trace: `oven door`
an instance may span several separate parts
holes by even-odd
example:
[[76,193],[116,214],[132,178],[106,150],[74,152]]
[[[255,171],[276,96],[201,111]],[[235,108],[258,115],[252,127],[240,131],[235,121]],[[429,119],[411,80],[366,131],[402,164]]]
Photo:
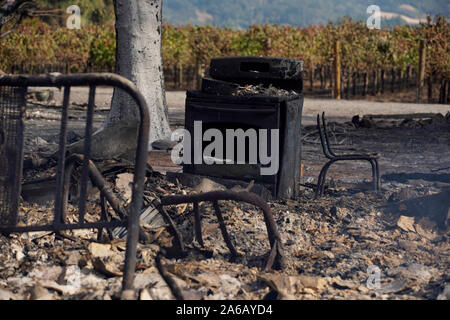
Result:
[[[209,129],[216,129],[220,131],[223,137],[224,154],[223,164],[213,164],[209,165],[204,163],[200,164],[194,164],[194,152],[191,152],[191,164],[184,164],[184,171],[189,173],[200,174],[217,177],[259,182],[276,186],[277,182],[277,174],[271,175],[261,175],[261,169],[262,165],[259,160],[259,143],[260,133],[259,129],[267,129],[268,136],[266,140],[268,143],[268,151],[271,155],[272,149],[270,141],[271,130],[276,129],[280,129],[280,104],[276,103],[254,104],[221,102],[216,99],[214,102],[196,98],[191,100],[188,96],[186,103],[186,115],[185,126],[191,135],[191,150],[195,150],[194,146],[196,139],[202,139],[202,154],[206,146],[212,142],[203,140],[203,133]],[[249,137],[245,139],[245,164],[236,164],[236,150],[234,153],[235,159],[226,159],[227,151],[227,136],[226,129],[236,130],[241,128],[245,133],[249,129],[255,129],[257,141]],[[194,121],[201,121],[201,137],[195,136]],[[257,164],[250,160],[249,149],[257,150]],[[250,148],[250,144],[256,144],[256,148]],[[237,142],[235,138],[234,144],[234,148],[236,148]]]

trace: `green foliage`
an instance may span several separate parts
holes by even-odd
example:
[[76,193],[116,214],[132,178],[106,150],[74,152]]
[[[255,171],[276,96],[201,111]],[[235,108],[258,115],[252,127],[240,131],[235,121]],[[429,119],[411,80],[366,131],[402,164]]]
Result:
[[61,9],[61,17],[40,17],[43,21],[53,25],[65,26],[65,19],[68,15],[66,12],[67,8],[72,5],[77,5],[80,7],[82,22],[82,26],[97,25],[113,25],[115,17],[114,13],[113,0],[34,0],[40,8],[47,9]]
[[70,30],[66,28],[58,28],[52,27],[38,19],[31,19],[24,22],[17,30],[6,37],[0,40],[0,70],[8,71],[17,66],[26,65],[39,67],[43,65],[62,64],[69,64],[69,72],[83,72],[90,65],[94,66],[100,69],[105,69],[110,70],[114,68],[115,60],[115,34],[112,28],[107,28],[96,26],[90,26],[82,28],[78,30]]
[[115,34],[112,29],[105,28],[103,29],[95,28],[94,32],[96,32],[95,35],[90,44],[90,49],[89,54],[88,65],[93,66],[99,70],[106,70],[110,71],[114,70],[115,65],[115,61],[116,41]]

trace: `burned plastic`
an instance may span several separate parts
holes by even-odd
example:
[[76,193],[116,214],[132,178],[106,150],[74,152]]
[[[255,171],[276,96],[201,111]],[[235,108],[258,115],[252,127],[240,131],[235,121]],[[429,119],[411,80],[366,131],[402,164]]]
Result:
[[303,69],[303,61],[297,60],[273,57],[225,57],[215,58],[211,60],[209,73],[212,78],[229,82],[237,83],[241,85],[252,84],[258,84],[271,85],[288,90],[294,90],[300,93],[303,91],[302,73]]
[[[301,148],[301,122],[303,103],[302,61],[279,58],[255,57],[228,57],[212,59],[210,69],[210,78],[203,79],[202,91],[187,91],[185,127],[191,134],[191,150],[195,150],[194,145],[194,139],[203,139],[195,136],[194,124],[201,121],[202,125],[201,135],[209,129],[216,129],[222,132],[225,138],[227,129],[258,130],[265,130],[269,134],[278,131],[280,137],[277,142],[278,150],[271,146],[270,138],[266,140],[268,153],[278,152],[279,160],[279,169],[276,174],[266,175],[260,174],[262,168],[266,167],[260,162],[239,164],[233,158],[234,164],[195,164],[193,152],[191,162],[183,165],[184,172],[229,179],[236,179],[260,183],[271,192],[274,198],[294,198],[298,193],[298,186],[300,178]],[[277,95],[253,94],[243,95],[235,94],[241,86],[255,85],[279,88],[292,94]],[[246,145],[246,156],[248,158],[249,142]],[[266,92],[276,92],[276,90],[266,90]]]
[[232,95],[236,93],[239,87],[239,84],[234,83],[210,78],[203,78],[202,81],[202,92],[217,95]]

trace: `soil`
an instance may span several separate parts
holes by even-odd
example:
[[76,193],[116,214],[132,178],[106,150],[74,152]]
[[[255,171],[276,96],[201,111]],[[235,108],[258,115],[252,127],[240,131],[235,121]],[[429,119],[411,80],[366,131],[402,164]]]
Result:
[[[348,121],[355,115],[376,114],[393,114],[422,113],[426,112],[433,113],[440,113],[443,115],[450,111],[450,105],[435,104],[417,103],[407,97],[415,96],[410,92],[406,92],[404,96],[400,95],[400,98],[393,99],[393,96],[383,99],[379,96],[367,96],[365,100],[337,100],[306,95],[303,110],[302,124],[307,125],[314,124],[316,115],[324,111],[330,120],[343,122]],[[185,91],[166,91],[166,99],[169,110],[169,120],[172,127],[184,125],[184,110],[186,95]],[[96,110],[103,110],[99,112],[99,122],[102,122],[102,116],[106,116],[112,96],[112,89],[99,87],[96,92]],[[73,87],[71,93],[71,102],[78,106],[86,106],[88,97],[88,88],[80,87]],[[50,89],[54,91],[54,105],[61,105],[62,97],[62,90]]]

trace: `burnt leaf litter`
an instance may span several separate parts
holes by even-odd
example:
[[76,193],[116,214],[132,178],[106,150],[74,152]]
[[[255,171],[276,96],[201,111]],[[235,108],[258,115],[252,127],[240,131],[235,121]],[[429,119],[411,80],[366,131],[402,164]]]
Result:
[[[299,198],[269,201],[284,246],[286,265],[284,270],[262,271],[270,250],[264,220],[260,209],[246,203],[226,201],[219,202],[227,229],[239,255],[233,261],[220,231],[212,203],[200,203],[204,247],[195,240],[193,204],[185,204],[165,207],[182,235],[187,255],[180,258],[171,254],[174,242],[168,226],[155,209],[155,201],[163,196],[195,193],[227,188],[204,179],[196,189],[168,179],[164,173],[149,170],[146,177],[144,203],[147,218],[140,221],[147,239],[139,243],[135,291],[123,293],[142,300],[174,299],[174,295],[158,268],[163,266],[165,275],[170,277],[185,298],[197,300],[230,299],[397,299],[450,299],[449,257],[450,181],[449,157],[450,119],[446,116],[426,120],[408,119],[382,120],[366,119],[345,123],[330,123],[331,142],[337,150],[363,149],[379,153],[382,178],[382,191],[376,194],[371,190],[370,169],[363,163],[349,163],[338,165],[330,171],[325,196],[314,200],[314,188],[320,168],[326,161],[321,151],[319,136],[314,126],[303,128],[303,175]],[[110,239],[106,232],[97,242],[97,230],[70,230],[57,234],[49,232],[33,232],[0,237],[0,299],[50,299],[63,300],[120,299],[125,255],[125,239]],[[33,194],[32,186],[26,187],[28,198],[21,197],[19,225],[41,224],[52,220],[54,202],[44,197],[54,186],[50,178],[55,176],[55,167],[49,155],[56,150],[57,141],[36,135],[26,140],[24,183],[40,178],[40,198]],[[118,165],[105,176],[125,205],[129,204],[133,169],[117,160],[98,162],[100,170]],[[89,222],[98,221],[100,214],[98,191],[91,188],[85,218]],[[74,184],[67,216],[68,221],[77,222],[77,188]],[[238,95],[265,93],[272,88],[240,87]],[[155,261],[162,248],[166,254],[159,259],[160,267]],[[80,137],[74,132],[71,136],[75,140]]]

